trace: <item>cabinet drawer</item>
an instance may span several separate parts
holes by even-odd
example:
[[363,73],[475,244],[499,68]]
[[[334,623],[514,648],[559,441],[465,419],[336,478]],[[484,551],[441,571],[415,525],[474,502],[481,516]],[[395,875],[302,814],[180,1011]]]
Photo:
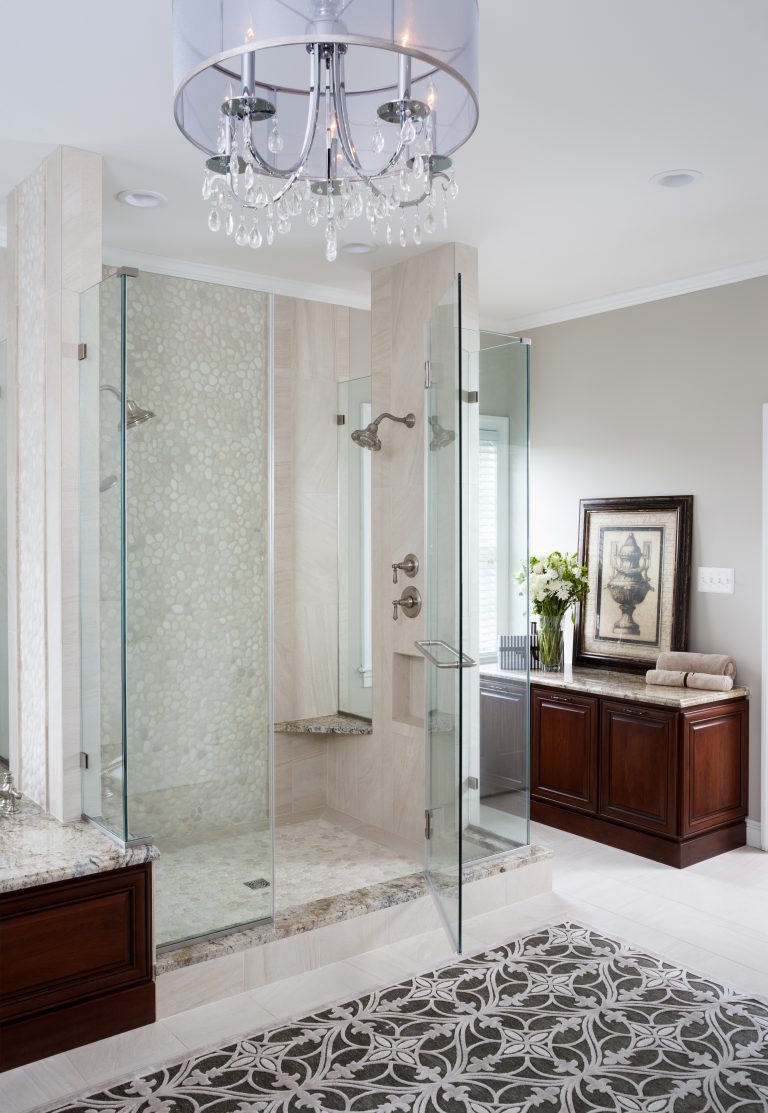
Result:
[[595,814],[597,806],[597,767],[596,736],[597,698],[535,687],[532,691],[531,742],[531,793],[538,798],[583,812]]
[[151,883],[149,867],[139,866],[4,895],[0,901],[0,1020],[9,1020],[151,980]]
[[636,828],[672,836],[677,833],[677,716],[675,712],[628,703],[603,701],[601,714],[599,814],[607,819]]

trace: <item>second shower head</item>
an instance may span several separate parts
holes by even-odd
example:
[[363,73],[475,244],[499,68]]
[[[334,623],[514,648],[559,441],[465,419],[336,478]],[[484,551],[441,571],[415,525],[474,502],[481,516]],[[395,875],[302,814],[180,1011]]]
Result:
[[381,414],[364,428],[356,430],[351,434],[352,441],[362,448],[372,451],[379,451],[382,446],[378,431],[379,423],[386,418],[397,423],[405,424],[407,428],[414,428],[416,421],[414,413],[409,413],[402,417],[398,417],[386,412]]

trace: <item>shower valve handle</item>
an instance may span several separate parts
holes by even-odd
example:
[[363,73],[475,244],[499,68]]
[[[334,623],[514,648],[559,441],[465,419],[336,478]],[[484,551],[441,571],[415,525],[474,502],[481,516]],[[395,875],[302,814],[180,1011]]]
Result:
[[393,620],[397,621],[398,617],[398,608],[401,608],[407,617],[414,618],[420,613],[422,605],[422,601],[420,593],[415,587],[406,587],[400,598],[393,600]]
[[419,572],[419,559],[413,554],[409,552],[402,561],[393,563],[392,565],[393,573],[393,584],[398,584],[398,570],[403,571],[407,577],[412,578]]

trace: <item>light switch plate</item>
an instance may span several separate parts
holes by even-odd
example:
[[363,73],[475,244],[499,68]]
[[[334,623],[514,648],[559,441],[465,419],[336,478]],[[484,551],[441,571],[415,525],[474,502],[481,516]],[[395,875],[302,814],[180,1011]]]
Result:
[[698,572],[698,592],[705,592],[734,594],[734,568],[719,568],[699,567]]

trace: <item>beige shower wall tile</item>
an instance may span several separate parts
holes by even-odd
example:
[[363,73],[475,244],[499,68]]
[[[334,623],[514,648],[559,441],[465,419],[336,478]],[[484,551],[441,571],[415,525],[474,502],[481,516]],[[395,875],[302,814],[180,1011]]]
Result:
[[338,709],[338,668],[336,652],[337,634],[337,614],[335,600],[331,603],[322,603],[315,605],[296,605],[294,670],[295,694],[295,718],[306,718],[335,713]]
[[311,757],[292,762],[292,796],[294,812],[303,812],[327,806],[327,771],[326,754],[322,753],[315,757]]

